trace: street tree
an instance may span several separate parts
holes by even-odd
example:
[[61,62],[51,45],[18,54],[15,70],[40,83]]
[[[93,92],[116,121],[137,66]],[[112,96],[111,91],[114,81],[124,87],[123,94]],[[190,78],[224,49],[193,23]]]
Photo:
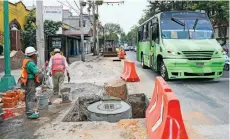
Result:
[[122,44],[127,43],[127,37],[125,33],[123,33],[125,32],[121,33],[120,37],[120,41]]
[[[26,18],[26,22],[24,26],[24,30],[21,30],[21,37],[24,43],[24,49],[29,46],[32,46],[36,48],[36,15],[35,10],[31,10],[29,14],[28,14]],[[62,24],[61,22],[57,22],[48,20],[45,20],[44,23],[44,32],[45,36],[54,35],[55,35],[59,28],[60,26],[61,28]]]
[[112,33],[108,35],[105,35],[105,39],[108,40],[115,40],[113,41],[118,42],[119,38],[118,34],[114,33]]
[[123,33],[123,29],[121,28],[119,24],[109,23],[108,23],[104,25],[105,39],[110,39],[111,40],[118,41],[119,39],[118,35],[121,35]]
[[133,26],[129,32],[128,31],[127,38],[128,44],[132,46],[136,45],[137,40],[138,26]]

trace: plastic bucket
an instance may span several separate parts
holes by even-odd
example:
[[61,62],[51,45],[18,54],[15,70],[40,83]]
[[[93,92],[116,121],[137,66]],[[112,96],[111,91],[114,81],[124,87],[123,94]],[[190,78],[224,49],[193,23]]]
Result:
[[47,93],[41,93],[43,94],[38,94],[37,97],[37,101],[38,109],[48,109],[48,104],[49,94]]

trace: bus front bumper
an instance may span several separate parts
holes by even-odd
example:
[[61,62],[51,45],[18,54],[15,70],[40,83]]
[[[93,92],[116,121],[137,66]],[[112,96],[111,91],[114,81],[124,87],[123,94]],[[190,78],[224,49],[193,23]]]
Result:
[[164,59],[164,62],[168,72],[168,75],[169,79],[191,78],[218,78],[222,76],[223,74],[224,61],[223,58],[217,58],[206,61],[193,61],[185,59]]

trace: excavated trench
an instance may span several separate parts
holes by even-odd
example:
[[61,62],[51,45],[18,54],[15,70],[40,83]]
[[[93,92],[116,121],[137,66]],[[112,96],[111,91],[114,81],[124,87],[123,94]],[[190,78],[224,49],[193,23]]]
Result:
[[73,100],[75,100],[75,102],[68,112],[62,120],[62,122],[70,122],[93,121],[101,121],[116,122],[122,119],[141,118],[145,118],[145,111],[147,108],[148,104],[148,100],[145,94],[134,94],[128,95],[128,97],[126,101],[122,101],[117,98],[111,97],[106,96],[104,88],[102,86],[98,86],[94,84],[88,83],[85,83],[81,84],[68,84],[67,86],[71,88],[72,92]]

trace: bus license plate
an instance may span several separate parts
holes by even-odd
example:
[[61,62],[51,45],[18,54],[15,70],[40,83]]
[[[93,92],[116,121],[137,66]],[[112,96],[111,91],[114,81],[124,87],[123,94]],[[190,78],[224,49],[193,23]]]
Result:
[[196,66],[199,67],[203,67],[204,65],[204,63],[196,63]]

